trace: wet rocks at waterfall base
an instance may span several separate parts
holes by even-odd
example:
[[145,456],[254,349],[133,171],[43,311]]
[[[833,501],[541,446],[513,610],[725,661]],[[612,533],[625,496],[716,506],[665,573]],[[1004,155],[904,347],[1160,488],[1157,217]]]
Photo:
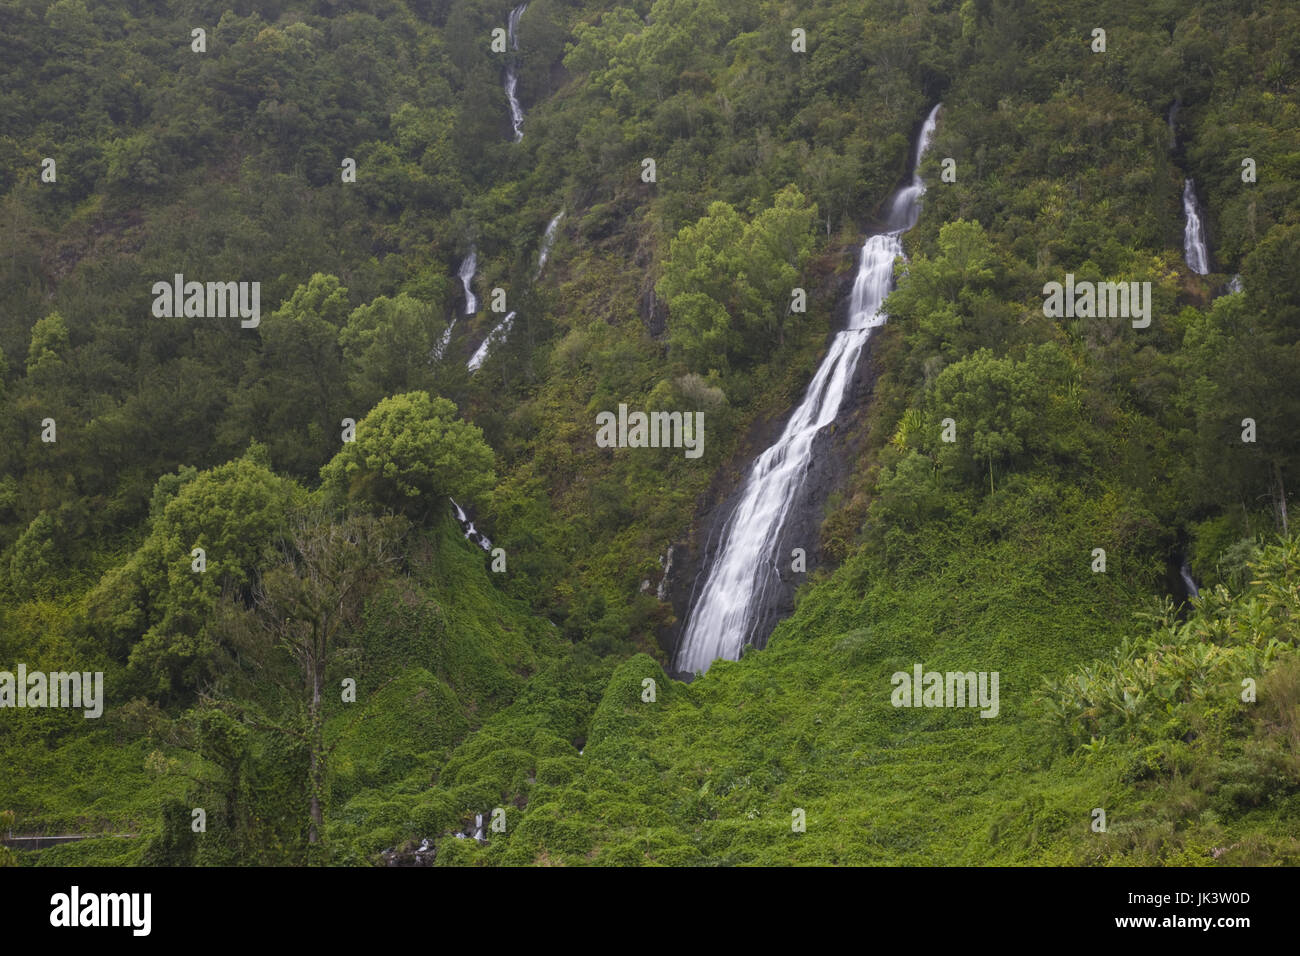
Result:
[[[437,849],[436,840],[426,837],[410,840],[403,844],[380,851],[379,857],[385,867],[419,867],[436,865]],[[457,839],[462,840],[474,840],[483,846],[489,842],[487,836],[488,829],[486,813],[476,813],[472,823],[466,823],[462,829],[441,835],[437,840]]]

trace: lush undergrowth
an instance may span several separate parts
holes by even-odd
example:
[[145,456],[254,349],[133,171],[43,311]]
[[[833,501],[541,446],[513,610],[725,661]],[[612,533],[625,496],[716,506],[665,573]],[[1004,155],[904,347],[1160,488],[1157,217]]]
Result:
[[[436,854],[437,864],[1277,864],[1300,860],[1296,555],[1286,509],[1300,463],[1300,164],[1300,12],[1283,0],[1056,3],[714,0],[531,0],[516,55],[490,52],[514,0],[279,4],[260,12],[0,1],[0,669],[103,671],[107,706],[94,721],[71,709],[0,709],[0,805],[17,833],[113,834],[0,859],[28,864],[378,864]],[[921,173],[929,187],[870,359],[879,373],[819,528],[822,556],[768,645],[686,684],[667,680],[657,636],[678,622],[658,591],[668,546],[695,548],[706,504],[731,487],[814,372],[862,241],[908,168],[916,126],[936,101],[944,104]],[[152,314],[149,289],[177,273],[198,281],[261,281],[261,324]],[[595,417],[618,408],[704,412],[705,451],[598,447]],[[1043,287],[1066,279],[1150,282],[1151,322],[1046,316]],[[916,668],[999,675],[997,716],[966,708],[893,706],[893,676]],[[1213,259],[1204,276],[1183,264],[1184,179],[1195,179]],[[514,143],[501,81],[507,59],[517,68],[526,135]],[[474,374],[465,361],[508,308],[515,324]],[[467,317],[456,268],[474,246],[479,313]],[[449,495],[468,508],[495,551],[468,540],[449,515]],[[1182,559],[1204,596],[1175,608]],[[191,21],[208,23],[206,52],[189,49]],[[491,823],[483,843],[463,836],[478,814]],[[542,269],[542,231],[565,211]]]
[[[806,596],[795,616],[780,626],[767,650],[716,665],[690,686],[668,681],[654,660],[642,655],[619,664],[594,711],[581,757],[560,735],[530,742],[519,731],[552,710],[503,712],[447,766],[444,779],[421,799],[464,800],[467,776],[479,778],[483,806],[499,795],[508,826],[485,846],[456,840],[439,863],[667,865],[782,864],[872,864],[1295,863],[1300,852],[1300,766],[1295,758],[1299,566],[1293,542],[1267,549],[1254,569],[1262,578],[1237,596],[1221,592],[1163,632],[1210,632],[1196,645],[1231,662],[1235,650],[1275,643],[1275,652],[1245,668],[1225,664],[1181,693],[1148,689],[1145,708],[1162,719],[1163,702],[1180,698],[1178,726],[1160,720],[1148,731],[1066,741],[1050,716],[1071,701],[1063,688],[1095,669],[1102,651],[1150,624],[1132,620],[1128,608],[1141,600],[1128,585],[1101,587],[1082,574],[1075,588],[1052,587],[1053,603],[1025,599],[1050,583],[1040,574],[1010,571],[1007,556],[1020,550],[1051,561],[1021,536],[990,553],[969,542],[948,540],[941,559],[892,572],[864,557]],[[972,659],[1000,663],[1001,711],[985,719],[976,710],[893,707],[891,673],[922,661],[927,670],[967,670]],[[1158,632],[1149,638],[1148,659],[1176,669],[1175,654]],[[1239,672],[1254,674],[1260,691],[1250,704],[1240,700]],[[976,580],[987,601],[976,607],[966,596]],[[411,815],[405,832],[414,837],[425,820]],[[1104,830],[1094,830],[1097,809],[1105,811]],[[792,827],[796,810],[803,813],[804,832]],[[1044,672],[1059,684],[1045,690]]]

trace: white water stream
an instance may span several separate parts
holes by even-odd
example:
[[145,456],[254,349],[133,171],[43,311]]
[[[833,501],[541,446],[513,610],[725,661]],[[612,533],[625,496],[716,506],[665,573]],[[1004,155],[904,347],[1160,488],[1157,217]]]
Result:
[[[507,64],[504,86],[509,105],[515,143],[523,139],[522,129],[524,118],[522,108],[517,98],[518,71],[517,64],[512,57]],[[507,34],[508,43],[511,51],[518,52],[518,28],[520,20],[527,6],[526,2],[512,9],[508,19]]]
[[835,336],[826,355],[779,438],[754,461],[742,487],[741,496],[728,521],[701,588],[689,612],[676,655],[675,670],[689,672],[705,672],[716,658],[737,660],[744,646],[755,638],[754,631],[765,597],[779,581],[777,542],[810,467],[814,437],[838,415],[857,364],[871,332],[888,318],[879,308],[892,289],[894,261],[903,254],[901,235],[916,225],[925,186],[915,171],[935,129],[938,105],[929,114],[918,137],[911,183],[897,191],[889,206],[886,231],[869,237],[864,243],[852,292],[847,327]]
[[458,275],[462,283],[466,299],[465,315],[471,315],[477,312],[477,299],[472,290],[472,283],[477,267],[477,258],[476,249],[472,246],[459,268]]
[[1193,180],[1189,178],[1185,180],[1182,200],[1185,217],[1184,240],[1184,249],[1185,259],[1190,269],[1197,274],[1204,275],[1210,272],[1209,256],[1205,240],[1205,232],[1200,208],[1195,195]]

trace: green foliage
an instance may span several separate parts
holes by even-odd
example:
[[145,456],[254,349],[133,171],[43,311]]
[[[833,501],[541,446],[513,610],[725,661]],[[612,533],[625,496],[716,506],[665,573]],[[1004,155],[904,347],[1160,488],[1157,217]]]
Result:
[[364,407],[370,407],[386,396],[408,389],[431,388],[433,383],[431,372],[432,356],[442,333],[434,318],[436,309],[404,293],[393,299],[381,296],[368,305],[353,310],[339,336],[351,380],[352,391],[362,402]]
[[[1293,4],[1262,0],[1249,9],[1180,0],[1159,14],[1102,2],[1112,49],[1092,55],[1070,10],[1050,4],[783,4],[668,0],[627,5],[533,0],[523,18],[517,64],[527,135],[511,142],[499,58],[479,42],[507,10],[475,2],[225,12],[209,29],[207,55],[141,39],[188,35],[177,13],[136,5],[110,10],[65,2],[0,8],[9,44],[0,64],[0,269],[0,660],[104,669],[114,703],[101,721],[29,711],[0,734],[0,773],[20,827],[139,835],[74,842],[40,853],[39,864],[370,864],[382,850],[430,838],[440,864],[1299,863],[1291,545],[1261,545],[1285,527],[1297,468],[1299,89],[1290,79],[1300,27]],[[663,679],[656,638],[673,633],[675,609],[654,596],[667,546],[687,543],[809,381],[851,277],[860,238],[906,170],[914,126],[937,98],[945,105],[921,174],[930,188],[863,368],[871,396],[859,420],[827,430],[828,449],[849,472],[819,529],[823,557],[768,647],[684,687]],[[318,479],[328,528],[346,534],[348,503],[418,519],[397,563],[378,569],[339,627],[317,722],[305,721],[302,675],[268,608],[311,602],[302,549],[275,546]],[[632,408],[705,411],[709,435],[702,460],[594,448],[592,416],[625,402]],[[890,707],[889,676],[914,665],[1002,671],[1003,715]],[[147,285],[174,275],[262,282],[263,323],[150,317]],[[1152,281],[1153,324],[1044,317],[1040,289],[1070,271],[1078,279]],[[491,362],[471,377],[462,362],[494,316],[462,316],[455,266],[471,241],[480,253],[476,292],[505,287],[518,320]],[[1181,265],[1181,186],[1188,175],[1204,202],[1216,273],[1197,277]],[[1204,600],[1134,627],[1133,608],[1163,604],[1166,575],[1185,548]],[[509,556],[500,575],[446,516],[451,494]],[[535,281],[538,233],[558,207],[569,211],[555,256]],[[449,836],[499,805],[510,825],[483,845]],[[1047,678],[1060,727],[1045,731],[1029,698]],[[1113,811],[1110,834],[1081,836],[1100,793]],[[184,811],[209,806],[209,833],[196,842]],[[37,181],[42,157],[58,159],[58,183]],[[1239,701],[1242,677],[1258,677],[1258,704]],[[355,443],[339,446],[343,418],[360,419]],[[808,290],[808,313],[790,312],[792,287]],[[790,833],[791,808],[807,810],[808,833]],[[1258,161],[1259,182],[1241,182],[1242,156]],[[356,183],[339,181],[343,156],[358,160]],[[957,158],[956,182],[938,180],[941,158]],[[789,49],[794,26],[808,30],[808,53]],[[345,676],[358,680],[355,705],[336,693]],[[647,155],[659,166],[653,186],[636,175]],[[58,442],[39,439],[45,417],[58,420]],[[1215,296],[1240,271],[1246,292]],[[323,824],[309,849],[313,795]],[[445,359],[432,354],[455,317]]]
[[[148,693],[165,696],[187,693],[208,672],[215,646],[206,626],[220,596],[227,592],[247,594],[285,526],[286,513],[303,498],[301,490],[249,456],[192,476],[183,471],[159,484],[153,500],[160,508],[151,520],[147,537],[125,564],[107,573],[87,598],[88,607],[115,647],[130,649],[131,667]],[[195,548],[204,550],[205,571],[196,570]]]
[[474,503],[496,483],[492,453],[479,428],[456,418],[456,407],[452,402],[420,391],[384,399],[356,426],[356,441],[347,444],[321,471],[323,491],[341,500],[361,500],[398,511],[421,520],[454,494]]
[[792,295],[812,249],[811,228],[817,214],[816,205],[810,206],[796,186],[790,185],[775,195],[773,205],[746,223],[731,205],[721,202],[710,205],[709,214],[693,225],[685,226],[673,241],[656,291],[666,300],[671,316],[671,341],[688,365],[700,371],[730,363],[751,364],[769,356],[773,348],[783,345]]
[[347,290],[341,287],[336,277],[316,274],[258,326],[262,349],[247,360],[243,376],[222,429],[222,437],[234,445],[244,433],[265,436],[272,464],[297,475],[312,476],[324,459],[322,447],[331,447],[342,417],[349,407],[343,384],[343,363],[338,342],[347,307]]
[[1087,739],[1108,736],[1177,738],[1188,731],[1191,711],[1204,718],[1214,704],[1228,718],[1244,678],[1254,682],[1295,648],[1296,635],[1291,628],[1300,610],[1294,585],[1300,548],[1290,540],[1266,549],[1249,567],[1254,579],[1248,592],[1233,598],[1222,585],[1202,593],[1193,616],[1183,622],[1166,620],[1154,635],[1122,642],[1110,658],[1045,686],[1044,702],[1051,721],[1071,747]]
[[56,311],[38,320],[33,328],[27,356],[27,376],[46,377],[61,367],[61,363],[69,347],[69,336],[64,318]]

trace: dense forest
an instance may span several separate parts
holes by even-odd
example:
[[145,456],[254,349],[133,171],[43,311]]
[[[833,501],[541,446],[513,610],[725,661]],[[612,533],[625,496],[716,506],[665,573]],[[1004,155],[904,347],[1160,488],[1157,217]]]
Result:
[[[17,836],[85,836],[35,851],[0,845],[0,865],[1300,864],[1300,541],[1288,530],[1288,496],[1300,480],[1300,8],[1287,0],[630,0],[283,0],[254,4],[0,0],[0,672],[103,674],[102,713],[13,701],[28,689],[0,679],[0,828]],[[787,420],[845,322],[865,237],[884,229],[916,162],[926,192],[840,414],[816,439],[822,495],[780,541],[789,603],[739,657],[682,674],[674,655],[725,506]],[[598,442],[598,416],[621,409],[702,414],[699,451]],[[1068,282],[1147,284],[1149,324],[1092,309],[1049,315],[1047,289]],[[920,670],[999,675],[997,713],[920,703]],[[899,706],[894,677],[917,668],[917,706]],[[1209,258],[1194,269],[1185,252],[1194,214]],[[932,139],[921,153],[917,131],[938,105]]]

